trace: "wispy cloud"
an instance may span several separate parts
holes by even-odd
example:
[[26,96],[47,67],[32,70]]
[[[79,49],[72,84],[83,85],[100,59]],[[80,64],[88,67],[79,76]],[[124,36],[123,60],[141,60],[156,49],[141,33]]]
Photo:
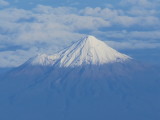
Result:
[[153,8],[158,7],[158,3],[159,5],[160,3],[158,0],[151,1],[153,0],[121,0],[120,5],[125,6],[134,7],[134,6],[138,7],[147,8]]
[[114,41],[106,41],[106,43],[116,49],[147,49],[160,48],[160,43],[159,42],[147,41],[148,42],[144,41],[135,40],[131,40],[129,41],[124,41],[120,42]]
[[94,34],[98,35],[96,36],[101,36],[106,38],[109,39],[118,39],[122,41],[127,40],[134,40],[136,39],[148,41],[149,40],[155,40],[159,42],[160,34],[160,30],[156,30],[152,31],[153,30],[147,31],[130,31],[123,30],[119,31],[108,31],[104,32],[100,31],[94,31],[93,35]]
[[4,0],[0,0],[0,6],[8,6],[9,4],[10,3]]

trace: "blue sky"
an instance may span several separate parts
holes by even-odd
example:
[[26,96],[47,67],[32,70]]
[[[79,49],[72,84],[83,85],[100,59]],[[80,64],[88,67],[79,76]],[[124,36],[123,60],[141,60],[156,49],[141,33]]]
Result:
[[0,63],[0,67],[8,67],[17,66],[21,64],[29,58],[37,54],[42,53],[53,54],[58,51],[69,45],[73,42],[79,39],[87,34],[93,35],[102,40],[114,48],[118,50],[128,54],[136,59],[141,61],[155,63],[159,63],[160,59],[160,7],[160,0],[119,0],[117,3],[117,0],[93,0],[95,1],[87,0],[33,0],[0,0]]

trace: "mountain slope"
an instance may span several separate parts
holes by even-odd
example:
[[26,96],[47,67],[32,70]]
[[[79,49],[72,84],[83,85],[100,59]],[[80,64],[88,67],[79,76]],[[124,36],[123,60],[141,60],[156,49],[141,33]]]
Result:
[[143,65],[126,55],[122,54],[106,45],[105,43],[98,40],[92,36],[88,36],[56,54],[49,56],[44,54],[33,57],[22,65],[12,70],[5,75],[4,79],[0,81],[0,119],[7,120],[73,120],[107,120],[105,119],[114,120],[122,119],[125,120],[159,120],[160,116],[159,112],[160,104],[159,106],[160,96],[160,78],[158,71],[154,71],[151,67]]

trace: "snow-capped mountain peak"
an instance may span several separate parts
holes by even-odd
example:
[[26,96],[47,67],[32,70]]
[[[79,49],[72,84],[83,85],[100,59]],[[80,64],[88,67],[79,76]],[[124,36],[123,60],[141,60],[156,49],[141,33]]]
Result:
[[72,45],[68,48],[60,52],[60,57],[57,62],[59,66],[64,67],[69,67],[78,66],[86,64],[92,64],[97,65],[110,63],[115,62],[122,62],[126,60],[131,59],[129,56],[122,54],[118,52],[110,47],[105,43],[104,42],[99,40],[93,36],[88,36],[80,40]]
[[89,35],[78,41],[69,47],[63,50],[56,54],[49,56],[45,54],[41,54],[34,57],[30,59],[27,63],[31,64],[32,65],[52,66],[55,65],[61,67],[71,67],[85,65],[91,64],[94,65],[100,65],[110,63],[119,62],[123,62],[132,58],[124,54],[120,53],[107,45],[106,43],[100,40],[99,40],[93,36]]

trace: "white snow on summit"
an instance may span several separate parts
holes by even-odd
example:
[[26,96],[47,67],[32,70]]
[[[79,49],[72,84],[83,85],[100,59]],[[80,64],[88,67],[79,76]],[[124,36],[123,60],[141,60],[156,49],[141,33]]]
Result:
[[129,56],[122,54],[118,52],[110,47],[105,43],[97,39],[93,36],[87,36],[81,40],[73,44],[73,45],[66,49],[60,52],[60,57],[58,60],[58,62],[59,66],[63,67],[74,66],[79,66],[85,64],[93,64],[97,65],[109,63],[116,62],[122,62],[126,60],[131,59]]
[[84,65],[89,64],[99,65],[104,64],[116,62],[123,62],[132,58],[124,54],[122,54],[110,47],[104,42],[99,40],[93,36],[88,36],[84,38],[83,39],[76,42],[74,44],[67,48],[63,50],[58,53],[51,56],[49,56],[45,54],[39,55],[35,57],[31,60],[31,64],[34,65],[41,65],[45,66],[50,65],[56,65],[60,67],[71,67]]

